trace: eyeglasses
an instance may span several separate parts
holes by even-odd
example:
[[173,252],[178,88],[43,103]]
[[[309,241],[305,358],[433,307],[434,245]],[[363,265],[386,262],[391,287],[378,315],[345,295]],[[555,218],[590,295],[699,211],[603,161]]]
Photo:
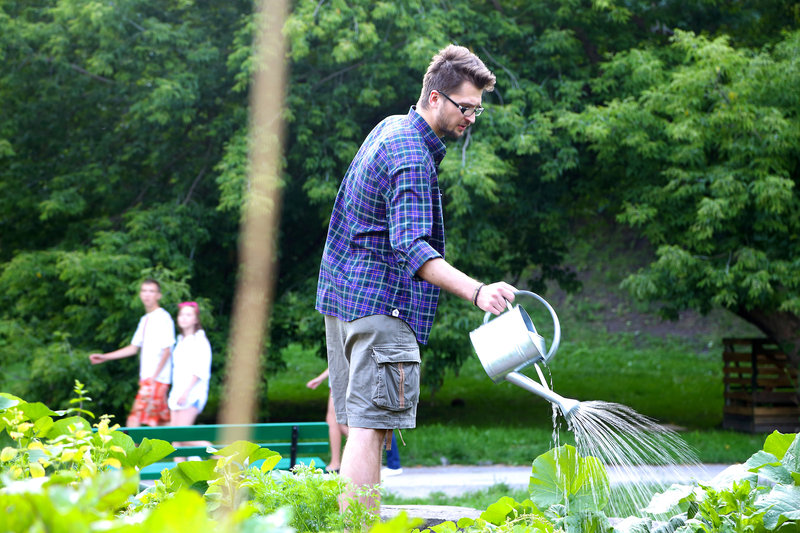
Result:
[[457,103],[453,100],[445,93],[437,90],[437,92],[443,96],[449,101],[457,107],[464,116],[468,117],[474,114],[476,117],[481,115],[484,110],[483,106],[469,107],[465,107]]

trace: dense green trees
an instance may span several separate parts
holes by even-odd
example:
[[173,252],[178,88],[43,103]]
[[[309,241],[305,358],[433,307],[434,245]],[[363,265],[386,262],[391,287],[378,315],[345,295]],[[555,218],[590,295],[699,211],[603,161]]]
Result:
[[[571,217],[621,216],[661,249],[656,263],[627,282],[640,296],[666,301],[666,311],[722,305],[763,326],[799,316],[796,274],[797,194],[797,36],[780,30],[797,28],[800,12],[791,1],[653,2],[522,0],[423,2],[415,1],[296,1],[287,25],[290,71],[278,285],[269,354],[292,341],[322,347],[322,322],[313,310],[316,273],[330,208],[342,174],[366,133],[386,114],[405,113],[418,96],[421,75],[434,51],[452,41],[472,47],[498,75],[497,91],[485,96],[487,111],[466,138],[450,145],[442,170],[449,260],[482,280],[502,278],[537,291],[551,280],[572,288],[576,283],[562,264]],[[205,301],[215,351],[215,376],[222,369],[235,270],[239,206],[247,188],[247,93],[250,71],[251,3],[196,0],[42,0],[36,3],[0,0],[0,281],[0,360],[7,390],[57,406],[76,376],[98,391],[99,411],[122,412],[133,391],[133,360],[90,368],[85,353],[127,343],[141,309],[136,299],[137,280],[151,274],[164,281],[166,309],[188,296]],[[435,385],[444,365],[457,365],[472,352],[465,333],[480,319],[464,303],[444,296],[430,346],[425,352],[426,380]]]
[[216,210],[219,198],[214,176],[227,140],[247,122],[246,87],[236,89],[235,73],[227,63],[250,2],[89,2],[76,0],[52,2],[6,2],[0,3],[3,64],[0,88],[2,163],[0,173],[0,210],[2,214],[0,250],[0,278],[2,366],[15,391],[52,402],[63,398],[73,377],[83,379],[93,391],[107,390],[97,398],[100,410],[112,412],[132,397],[134,360],[92,369],[86,363],[86,351],[105,350],[128,342],[142,308],[136,297],[138,280],[150,274],[164,282],[165,300],[173,306],[182,298],[197,294],[214,305],[206,317],[224,316],[235,263],[236,216],[227,216]]
[[639,297],[661,302],[667,317],[689,307],[706,313],[715,305],[728,309],[757,326],[796,355],[800,350],[800,198],[796,189],[800,170],[800,32],[787,33],[781,41],[758,50],[733,48],[725,36],[712,39],[678,31],[668,49],[641,49],[619,54],[605,66],[605,73],[593,81],[593,88],[609,100],[563,120],[571,130],[587,141],[597,159],[585,169],[595,182],[612,183],[621,209],[619,220],[639,229],[658,249],[655,262],[627,279],[625,283]]

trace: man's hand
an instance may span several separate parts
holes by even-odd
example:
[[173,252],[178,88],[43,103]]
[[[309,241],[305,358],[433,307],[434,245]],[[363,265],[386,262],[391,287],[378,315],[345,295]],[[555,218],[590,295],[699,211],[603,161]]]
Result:
[[514,302],[516,289],[507,283],[503,282],[497,282],[492,284],[481,287],[477,299],[477,305],[481,310],[493,313],[494,315],[498,315],[507,309],[507,302]]
[[318,376],[314,378],[307,382],[306,387],[311,389],[315,389],[321,384],[324,379],[324,377],[322,376]]
[[93,364],[97,364],[112,360],[118,359],[135,355],[139,352],[139,346],[130,345],[114,351],[105,353],[94,353],[89,355],[90,362]]

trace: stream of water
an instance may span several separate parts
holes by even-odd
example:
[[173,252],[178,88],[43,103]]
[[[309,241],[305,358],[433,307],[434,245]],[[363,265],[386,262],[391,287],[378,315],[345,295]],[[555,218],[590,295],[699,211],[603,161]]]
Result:
[[626,480],[616,485],[615,492],[622,492],[623,498],[612,498],[605,511],[608,516],[626,516],[632,513],[643,516],[641,510],[647,506],[653,493],[665,491],[670,486],[663,480],[680,478],[679,465],[690,465],[702,470],[702,466],[692,448],[674,431],[624,405],[602,401],[583,401],[568,416],[568,429],[574,433],[578,453],[584,457],[597,457],[607,466],[614,466],[623,473],[622,478]]
[[[671,482],[666,480],[680,479],[689,465],[693,471],[702,473],[704,469],[692,448],[673,430],[625,405],[603,401],[581,401],[576,408],[572,409],[567,418],[567,429],[574,434],[578,454],[583,457],[595,457],[608,467],[613,465],[619,474],[613,488],[614,495],[605,511],[607,516],[621,517],[630,515],[645,516],[642,510],[648,505],[653,494],[667,490]],[[553,445],[557,450],[560,446],[560,409],[553,403]],[[552,390],[552,374],[545,364],[546,377],[539,364],[535,364],[535,368],[543,387]],[[651,517],[659,520],[666,517]],[[685,484],[694,480],[686,479]]]

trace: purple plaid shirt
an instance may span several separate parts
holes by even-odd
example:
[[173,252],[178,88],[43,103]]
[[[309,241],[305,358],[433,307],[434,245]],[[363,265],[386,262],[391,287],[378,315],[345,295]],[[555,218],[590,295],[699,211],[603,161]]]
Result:
[[407,115],[390,116],[377,125],[365,140],[343,179],[333,209],[319,275],[316,309],[323,314],[348,321],[375,314],[394,316],[406,320],[421,344],[427,343],[435,313],[439,294],[439,288],[416,276],[417,271],[427,260],[444,256],[444,232],[441,202],[437,176],[438,166],[446,152],[445,145],[413,107]]

